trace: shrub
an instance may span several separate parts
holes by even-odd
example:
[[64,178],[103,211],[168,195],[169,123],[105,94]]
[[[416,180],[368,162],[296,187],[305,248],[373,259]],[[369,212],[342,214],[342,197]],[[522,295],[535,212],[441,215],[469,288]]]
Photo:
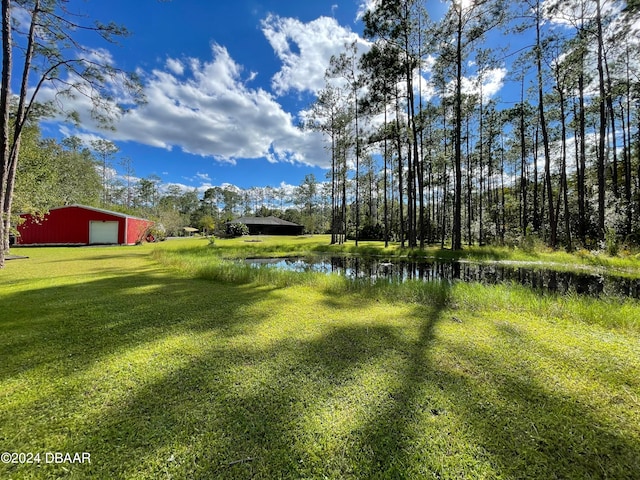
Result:
[[607,228],[605,234],[605,250],[609,256],[617,256],[619,249],[619,245],[618,238],[616,232],[614,228]]
[[519,240],[518,247],[523,251],[529,253],[534,253],[548,250],[544,241],[536,234],[528,232],[527,236],[521,236]]
[[378,223],[374,225],[370,224],[366,225],[361,229],[359,237],[362,240],[384,240],[384,226]]
[[[151,242],[164,241],[166,238],[166,230],[162,224],[157,223],[147,228],[142,238],[144,241]],[[140,241],[136,243],[141,243]]]
[[233,237],[237,237],[247,235],[249,235],[249,229],[246,224],[238,223],[233,223],[229,225],[227,230],[229,235]]

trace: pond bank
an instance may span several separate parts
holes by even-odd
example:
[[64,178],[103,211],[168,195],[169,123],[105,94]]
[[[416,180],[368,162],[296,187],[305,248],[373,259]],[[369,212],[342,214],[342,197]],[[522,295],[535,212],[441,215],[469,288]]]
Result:
[[593,296],[614,296],[640,299],[640,278],[634,279],[604,273],[605,269],[600,269],[603,273],[598,273],[592,268],[582,268],[578,271],[549,269],[544,267],[549,265],[541,262],[519,262],[511,261],[477,262],[466,260],[455,261],[427,258],[411,261],[400,257],[342,256],[315,255],[307,257],[277,257],[249,258],[245,259],[246,264],[255,267],[266,267],[295,272],[314,272],[342,275],[349,279],[368,280],[373,283],[381,281],[400,282],[415,280],[424,282],[455,281],[476,282],[486,285],[513,283],[525,286],[538,291],[562,294],[572,293]]

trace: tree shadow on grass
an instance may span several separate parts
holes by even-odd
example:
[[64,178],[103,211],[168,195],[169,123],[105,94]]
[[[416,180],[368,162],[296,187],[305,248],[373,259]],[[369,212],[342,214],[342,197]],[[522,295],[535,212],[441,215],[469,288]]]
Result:
[[0,372],[0,380],[45,366],[53,374],[69,374],[85,368],[107,355],[152,342],[176,331],[200,329],[214,330],[221,335],[232,335],[239,329],[259,320],[242,314],[243,310],[269,295],[273,288],[258,289],[240,285],[226,285],[208,281],[156,275],[151,271],[127,275],[121,273],[116,276],[77,284],[22,291],[4,298],[6,316],[0,321],[3,368]]
[[398,340],[393,331],[387,328],[338,327],[319,338],[305,341],[283,340],[267,348],[236,347],[220,346],[212,348],[162,379],[143,386],[122,405],[107,409],[97,417],[89,419],[83,431],[69,436],[62,448],[68,451],[92,451],[92,465],[77,466],[85,475],[99,474],[111,478],[128,478],[141,471],[146,479],[166,474],[180,478],[317,478],[326,472],[326,460],[308,456],[315,434],[307,425],[308,415],[322,404],[332,400],[340,388],[353,386],[359,370],[369,363],[381,359]]
[[[507,478],[568,478],[579,479],[598,478],[635,479],[640,471],[640,442],[635,428],[636,435],[621,432],[619,426],[627,427],[623,418],[605,419],[597,397],[590,397],[589,389],[596,386],[592,372],[587,372],[579,360],[573,363],[559,357],[559,352],[545,347],[516,329],[498,327],[503,336],[503,353],[488,350],[482,345],[448,345],[448,350],[458,359],[460,367],[450,369],[438,368],[435,372],[452,399],[456,401],[457,409],[485,455],[490,458],[494,468]],[[616,402],[627,403],[625,412],[612,415],[625,415],[634,426],[633,402],[614,396]],[[567,388],[561,379],[565,374],[585,384],[584,388]],[[553,364],[553,375],[546,381],[546,374],[533,367],[537,362]],[[538,362],[519,358],[519,352],[534,352]],[[595,388],[599,392],[613,393],[615,389],[602,377],[600,382],[610,388]]]
[[[432,340],[432,330],[441,310],[419,308],[420,322],[415,340],[407,340],[400,327],[361,325],[333,326],[314,338],[291,338],[278,340],[270,346],[252,347],[250,343],[235,346],[217,342],[162,379],[141,385],[123,404],[113,405],[92,418],[87,418],[82,430],[66,436],[63,451],[92,451],[92,464],[73,467],[85,475],[100,475],[113,478],[127,478],[141,472],[144,478],[157,478],[160,474],[183,478],[342,478],[346,476],[369,478],[376,473],[399,472],[398,467],[408,463],[405,452],[411,437],[415,389],[423,374],[425,350]],[[384,371],[379,384],[367,387],[371,365]],[[353,409],[357,417],[353,424],[342,431],[339,424],[351,422],[348,413]],[[400,387],[386,392],[387,380]],[[201,334],[209,331],[201,325],[192,325]],[[359,393],[363,388],[371,391],[371,397]],[[353,447],[345,452],[343,445]]]
[[413,445],[418,441],[419,429],[415,428],[418,421],[426,415],[440,415],[443,410],[437,399],[424,392],[430,388],[425,383],[432,368],[429,352],[435,339],[434,331],[437,323],[441,321],[444,304],[436,304],[430,307],[421,309],[418,337],[405,345],[406,360],[400,373],[401,381],[387,392],[388,400],[370,416],[365,424],[356,433],[356,446],[352,453],[358,460],[358,478],[388,478],[392,479],[415,478],[419,471],[421,475],[432,477],[431,466],[435,461],[427,451],[419,460],[415,456]]

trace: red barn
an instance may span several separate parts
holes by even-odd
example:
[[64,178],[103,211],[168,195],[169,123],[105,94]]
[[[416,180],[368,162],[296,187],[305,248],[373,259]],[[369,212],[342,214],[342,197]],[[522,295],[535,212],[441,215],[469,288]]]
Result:
[[71,205],[51,209],[43,218],[39,220],[30,214],[20,214],[24,221],[18,228],[19,235],[16,239],[16,245],[83,245],[106,244],[132,245],[144,239],[147,229],[154,223],[149,220],[133,217],[125,214],[79,205]]

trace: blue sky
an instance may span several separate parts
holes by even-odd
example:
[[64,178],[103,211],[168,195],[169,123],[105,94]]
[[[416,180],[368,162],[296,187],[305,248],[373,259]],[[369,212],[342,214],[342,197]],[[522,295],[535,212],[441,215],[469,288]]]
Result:
[[[83,121],[80,127],[57,121],[43,123],[43,135],[57,137],[76,135],[87,142],[98,137],[112,140],[121,149],[114,159],[131,158],[136,177],[160,176],[163,183],[173,183],[199,189],[229,183],[240,187],[298,185],[309,172],[324,180],[329,159],[320,134],[305,134],[297,128],[299,111],[309,107],[317,90],[323,86],[323,74],[331,54],[339,53],[345,42],[357,38],[363,27],[356,19],[362,2],[358,0],[327,1],[251,0],[218,1],[204,0],[125,0],[93,1],[71,0],[68,9],[104,22],[114,21],[125,26],[132,34],[113,45],[80,36],[80,40],[124,70],[137,72],[142,79],[148,103],[131,110],[116,123],[114,132],[101,131],[89,117],[87,102],[80,98],[68,102],[67,109],[79,112]],[[43,100],[53,92],[42,92]]]

